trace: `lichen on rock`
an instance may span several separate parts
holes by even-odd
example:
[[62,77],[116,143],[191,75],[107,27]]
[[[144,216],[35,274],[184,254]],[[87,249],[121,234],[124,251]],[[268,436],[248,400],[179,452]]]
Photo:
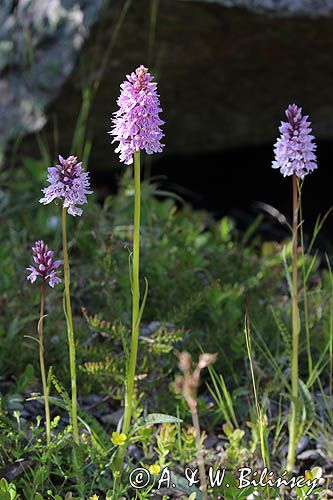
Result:
[[314,16],[329,15],[333,13],[333,0],[197,0],[195,1],[218,3],[226,7],[245,7],[255,12],[286,16],[284,15],[305,15]]
[[0,151],[4,148],[5,144],[12,139],[28,132],[33,132],[42,128],[46,121],[45,108],[57,95],[64,81],[71,73],[78,53],[101,9],[108,0],[43,0],[2,0],[0,7]]

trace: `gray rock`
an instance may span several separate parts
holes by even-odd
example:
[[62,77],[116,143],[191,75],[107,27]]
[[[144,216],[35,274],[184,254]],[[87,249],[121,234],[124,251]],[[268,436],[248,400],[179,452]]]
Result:
[[42,128],[46,121],[45,108],[57,95],[63,83],[72,71],[77,55],[89,33],[89,28],[96,21],[103,5],[109,0],[2,0],[0,9],[0,149],[11,139],[29,132],[33,132]]
[[121,418],[123,417],[124,413],[124,412],[123,408],[120,409],[112,413],[106,414],[101,416],[100,418],[102,422],[108,425],[112,425],[117,427]]
[[[226,7],[244,7],[255,12],[285,16],[298,15],[307,15],[315,17],[325,15],[331,15],[333,12],[333,0],[194,0],[197,1],[218,3]],[[194,1],[192,0],[182,0],[185,1]]]
[[314,449],[308,449],[310,450],[306,450],[301,453],[297,455],[297,459],[300,460],[304,461],[313,460],[318,460],[321,456],[320,452],[318,450]]
[[[278,135],[278,127],[288,104],[294,102],[303,107],[305,113],[310,115],[316,138],[322,140],[330,139],[333,135],[333,61],[330,55],[333,49],[333,17],[281,17],[260,15],[245,9],[227,8],[212,2],[165,1],[160,3],[157,29],[155,74],[158,80],[165,125],[165,154],[191,154],[202,151],[219,151],[274,143]],[[117,65],[108,68],[94,104],[92,121],[94,138],[93,161],[97,168],[109,170],[110,158],[117,165],[117,160],[106,134],[112,112],[117,109],[116,100],[119,94],[119,85],[127,73],[138,64],[147,60],[145,44],[146,34],[139,31],[145,17],[139,4],[134,2],[124,25],[116,57]],[[65,100],[65,92],[57,105],[63,108]]]
[[[140,1],[132,2],[91,110],[88,134],[93,140],[91,160],[94,170],[108,171],[119,163],[107,134],[112,113],[117,109],[116,100],[119,94],[119,86],[127,73],[142,63],[150,66],[157,78],[163,111],[166,155],[230,150],[274,143],[277,137],[280,120],[284,119],[284,110],[292,101],[303,107],[313,123],[313,132],[318,140],[331,140],[333,135],[333,62],[331,55],[333,48],[333,17],[327,17],[261,15],[252,10],[225,7],[220,3],[207,1],[163,0],[159,5],[154,56],[148,62],[147,47],[149,8]],[[2,114],[0,137],[15,137],[15,130],[37,130],[45,121],[45,104],[53,99],[66,79],[59,96],[49,108],[50,114],[57,116],[60,152],[70,154],[69,149],[82,99],[82,92],[76,81],[77,69],[69,79],[77,50],[67,65],[59,53],[59,71],[48,69],[43,50],[62,50],[50,42],[50,46],[39,46],[38,75],[31,65],[25,73],[7,65],[0,80],[0,110]],[[89,41],[80,53],[84,61],[93,61],[93,70],[97,71],[110,39],[110,33],[103,20],[92,28]],[[53,145],[54,129],[51,121],[44,130],[46,139]],[[25,154],[34,154],[32,141],[28,137],[21,147]],[[9,77],[15,82],[14,88],[27,97],[25,102],[17,97],[9,84]],[[103,18],[114,19],[113,3],[107,9]],[[232,5],[246,0],[222,0]],[[72,4],[87,5],[92,3],[73,0]],[[6,54],[8,48],[5,43],[0,54]],[[67,40],[70,39],[68,23],[64,21],[67,31]],[[9,26],[11,17],[4,16]],[[302,0],[294,0],[290,8]],[[49,82],[54,74],[55,82]],[[232,168],[232,163],[223,168]],[[6,86],[6,94],[1,85]]]
[[[297,446],[296,452],[297,456],[301,453],[307,448],[309,444],[309,440],[308,436],[302,436]],[[289,448],[289,443],[284,446],[283,451],[285,453],[287,453]]]
[[219,441],[216,435],[210,435],[205,439],[204,443],[204,447],[209,450],[210,449],[214,447]]
[[301,453],[305,450],[306,450],[309,444],[309,440],[308,436],[302,436],[302,437],[299,442],[296,451],[297,455]]

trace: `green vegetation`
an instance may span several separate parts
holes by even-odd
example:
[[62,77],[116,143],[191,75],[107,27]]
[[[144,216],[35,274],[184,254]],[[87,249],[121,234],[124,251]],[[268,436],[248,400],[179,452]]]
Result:
[[[174,381],[179,372],[176,351],[189,351],[195,360],[202,352],[219,353],[214,365],[204,372],[198,396],[198,410],[204,443],[206,469],[252,467],[260,471],[264,460],[278,476],[285,467],[290,386],[291,326],[292,313],[287,279],[291,271],[291,238],[281,242],[263,242],[258,231],[261,220],[255,220],[245,233],[240,233],[230,217],[215,222],[206,212],[195,212],[187,205],[160,191],[158,185],[143,182],[142,187],[141,259],[141,286],[144,291],[144,277],[149,278],[149,291],[140,330],[138,363],[127,469],[121,480],[113,481],[112,460],[121,440],[116,433],[125,392],[126,353],[130,342],[131,298],[128,268],[132,237],[133,186],[130,169],[126,170],[118,194],[99,203],[92,200],[85,208],[85,217],[70,223],[68,246],[71,264],[72,307],[76,338],[80,444],[73,449],[72,433],[68,419],[70,378],[66,324],[62,309],[62,287],[46,296],[44,326],[46,366],[51,367],[48,377],[51,412],[51,445],[45,446],[44,408],[36,342],[40,295],[26,280],[25,268],[30,264],[30,246],[41,237],[58,253],[61,248],[61,206],[43,207],[37,202],[49,160],[25,158],[19,169],[14,163],[1,174],[0,248],[2,267],[0,278],[0,364],[1,368],[0,453],[1,498],[98,498],[153,498],[154,481],[143,490],[134,490],[128,483],[128,471],[135,466],[154,467],[155,473],[167,466],[174,472],[174,482],[187,498],[201,498],[201,492],[194,486],[190,490],[180,471],[195,462],[197,444],[185,398],[175,390]],[[310,449],[318,448],[317,458],[298,460],[302,473],[317,464],[325,469],[332,460],[332,397],[333,283],[328,256],[316,250],[315,242],[305,248],[311,251],[299,256],[299,270],[307,289],[300,281],[300,396],[299,435],[310,438]],[[246,498],[254,488],[238,490],[237,485],[228,489],[222,486],[209,491],[213,498]],[[244,332],[246,306],[252,327]],[[324,498],[329,484],[325,479],[318,495]],[[310,337],[312,365],[308,361],[307,331]],[[298,498],[304,498],[304,489],[297,492]],[[157,484],[158,474],[151,476]]]

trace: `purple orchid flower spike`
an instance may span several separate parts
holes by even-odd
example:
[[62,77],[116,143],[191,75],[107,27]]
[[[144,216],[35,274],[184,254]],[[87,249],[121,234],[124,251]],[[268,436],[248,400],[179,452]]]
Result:
[[32,247],[33,253],[33,259],[35,263],[35,267],[30,265],[27,269],[30,273],[27,278],[31,283],[35,282],[39,275],[43,280],[47,281],[49,285],[53,288],[57,284],[61,283],[61,279],[57,276],[58,272],[59,271],[55,271],[59,266],[62,262],[61,260],[53,260],[54,252],[48,249],[48,246],[41,240],[36,242],[34,247]]
[[314,137],[311,133],[312,129],[310,128],[311,124],[308,120],[308,116],[302,116],[302,109],[295,104],[290,104],[285,112],[288,122],[282,122],[279,130],[281,135],[277,140],[274,147],[275,159],[272,164],[273,168],[279,169],[284,176],[290,176],[294,174],[303,179],[303,177],[317,168],[317,161],[315,151],[317,145],[313,142]]
[[82,162],[78,162],[76,157],[71,155],[66,159],[59,155],[59,163],[54,167],[49,167],[47,180],[51,185],[41,190],[43,191],[44,197],[40,199],[40,203],[47,204],[58,198],[63,201],[63,205],[67,210],[68,213],[73,216],[82,216],[82,210],[75,205],[82,205],[88,202],[86,195],[93,192],[89,190],[90,186],[89,173],[84,171],[82,167]]
[[121,93],[117,101],[120,110],[116,111],[112,120],[112,129],[109,133],[114,136],[113,142],[119,141],[119,145],[114,151],[120,154],[120,161],[128,165],[133,163],[133,154],[141,150],[145,150],[147,154],[151,154],[155,152],[161,152],[164,146],[160,141],[164,135],[160,127],[164,122],[159,118],[159,114],[162,110],[160,106],[159,97],[157,93],[157,86],[147,68],[141,65],[131,75],[127,75],[127,80],[121,84]]

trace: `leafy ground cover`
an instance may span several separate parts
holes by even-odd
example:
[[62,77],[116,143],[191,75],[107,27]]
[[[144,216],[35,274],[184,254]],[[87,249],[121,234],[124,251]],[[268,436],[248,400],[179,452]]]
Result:
[[[276,490],[252,486],[239,490],[232,474],[242,466],[261,471],[265,464],[278,475],[285,469],[288,440],[287,428],[290,396],[291,310],[288,281],[291,270],[291,240],[288,234],[283,242],[263,241],[259,233],[261,219],[254,220],[246,232],[240,233],[234,221],[228,218],[216,221],[206,212],[196,212],[154,184],[142,183],[141,276],[149,281],[149,290],[139,337],[139,353],[132,427],[124,477],[115,479],[112,473],[112,458],[123,441],[118,425],[122,414],[127,351],[131,326],[131,294],[128,268],[132,241],[133,191],[130,168],[124,175],[117,195],[90,202],[85,209],[85,217],[70,223],[71,280],[78,376],[80,444],[73,446],[69,420],[70,388],[66,324],[62,308],[62,291],[61,287],[46,296],[45,353],[48,366],[52,425],[51,446],[45,446],[44,414],[36,338],[39,315],[39,291],[27,282],[25,269],[30,263],[30,247],[41,237],[59,254],[61,250],[61,207],[43,207],[37,203],[50,159],[25,158],[20,169],[10,165],[1,175],[0,253],[2,266],[0,278],[0,392],[1,396],[0,419],[0,491],[3,499],[78,498],[202,498],[196,484],[189,486],[183,470],[197,465],[197,445],[188,404],[174,381],[180,373],[178,352],[189,351],[195,365],[201,353],[217,353],[216,361],[202,372],[197,399],[206,468],[227,468],[229,486],[209,487],[210,498],[277,498],[305,497],[306,488]],[[300,442],[297,454],[296,476],[317,467],[312,473],[322,477],[316,498],[329,498],[333,463],[332,432],[333,417],[332,394],[333,298],[329,256],[316,249],[317,224],[313,236],[305,237],[305,252],[299,259],[301,332],[300,341]],[[144,466],[150,471],[151,481],[143,490],[131,486],[128,479],[131,469]],[[157,490],[162,471],[168,466],[172,473],[171,487],[165,483]]]

